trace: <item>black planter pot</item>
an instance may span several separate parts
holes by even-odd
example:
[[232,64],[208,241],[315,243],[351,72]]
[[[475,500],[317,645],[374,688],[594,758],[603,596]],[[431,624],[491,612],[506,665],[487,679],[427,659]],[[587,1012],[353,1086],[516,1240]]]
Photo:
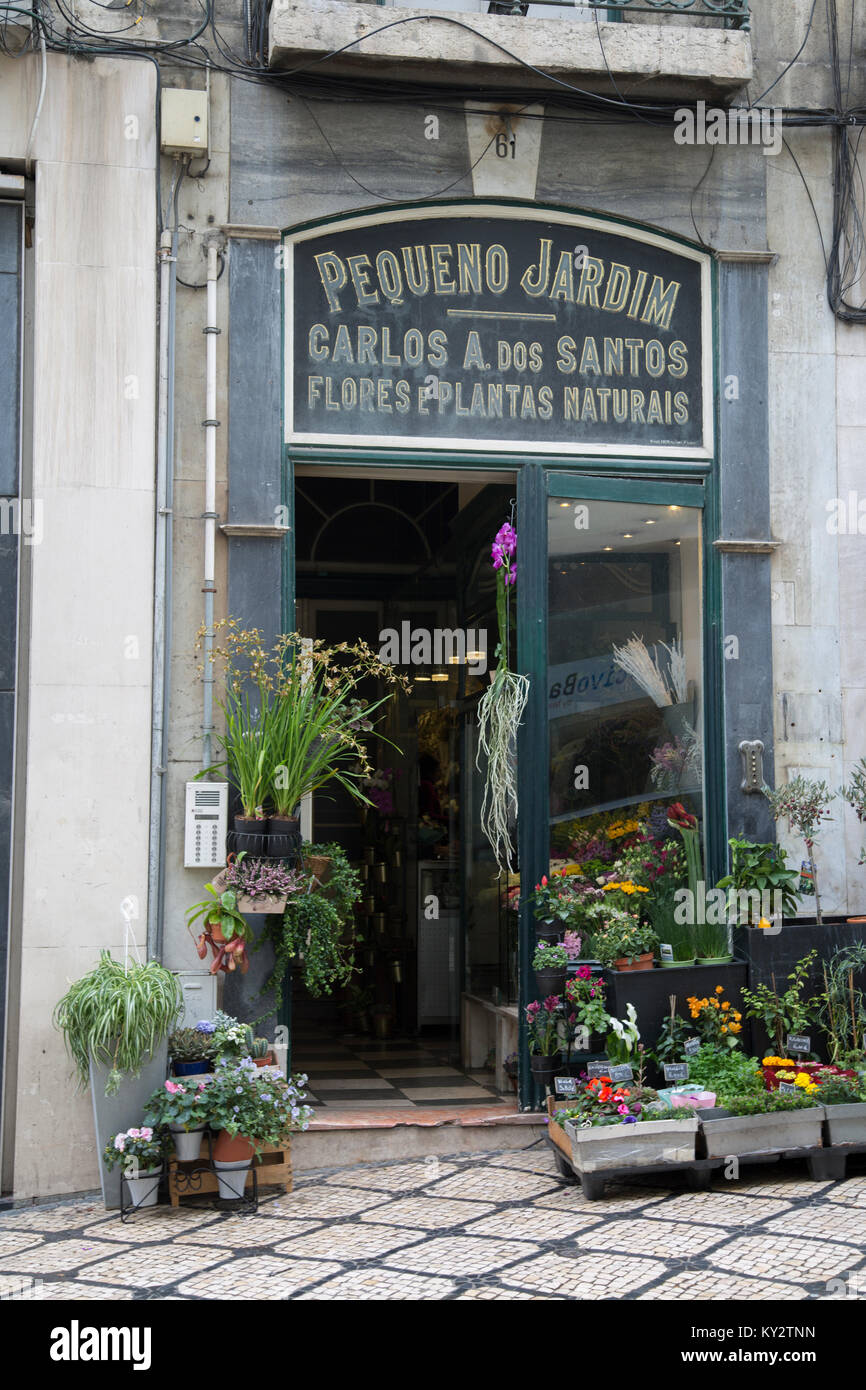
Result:
[[554,1077],[561,1072],[562,1053],[557,1053],[552,1055],[530,1054],[530,1064],[531,1074],[538,1084],[545,1086],[551,1085]]
[[536,940],[541,941],[558,943],[561,939],[562,933],[558,927],[544,923],[537,923],[535,930]]
[[272,816],[269,822],[267,842],[267,853],[274,857],[290,857],[295,856],[301,844],[300,823],[299,817],[282,817]]
[[241,816],[235,816],[233,820],[234,829],[237,834],[264,836],[268,830],[269,822],[266,818],[260,818]]
[[557,969],[555,970],[544,970],[535,972],[535,976],[540,998],[546,998],[552,995],[563,995],[567,978],[567,969]]

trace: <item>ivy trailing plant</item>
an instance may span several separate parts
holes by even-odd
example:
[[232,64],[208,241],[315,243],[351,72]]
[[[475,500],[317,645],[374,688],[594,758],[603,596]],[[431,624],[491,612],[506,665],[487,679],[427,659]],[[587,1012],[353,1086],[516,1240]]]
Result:
[[344,940],[347,927],[352,926],[354,908],[361,895],[361,883],[357,872],[349,863],[341,847],[336,843],[305,846],[305,861],[319,856],[331,858],[330,875],[325,885],[321,886],[312,871],[304,870],[305,884],[301,891],[291,895],[282,916],[273,915],[268,918],[259,946],[267,939],[272,943],[275,957],[273,973],[260,992],[263,996],[273,989],[273,1005],[257,1022],[279,1010],[283,999],[283,984],[286,973],[293,961],[302,957],[305,987],[315,997],[331,994],[334,986],[347,984],[353,975],[355,944],[363,939],[353,931],[349,941]]
[[513,855],[509,819],[516,819],[518,807],[514,751],[517,733],[529,695],[529,678],[509,670],[510,594],[516,580],[516,556],[517,534],[508,521],[499,529],[492,546],[492,564],[497,573],[497,615],[499,642],[496,650],[497,666],[491,683],[478,704],[478,747],[475,766],[486,774],[480,818],[482,828],[491,845],[500,872],[513,872]]

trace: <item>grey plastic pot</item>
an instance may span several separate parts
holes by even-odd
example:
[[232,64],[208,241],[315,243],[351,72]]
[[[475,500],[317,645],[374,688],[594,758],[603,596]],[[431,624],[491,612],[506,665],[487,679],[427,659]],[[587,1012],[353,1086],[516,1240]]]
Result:
[[866,1143],[866,1102],[853,1102],[843,1104],[829,1105],[825,1107],[826,1122],[829,1141],[831,1145]]
[[708,1157],[721,1158],[749,1153],[776,1152],[795,1148],[820,1146],[825,1112],[823,1105],[802,1110],[711,1119],[701,1118],[701,1129]]
[[108,1209],[118,1209],[120,1205],[120,1165],[109,1171],[102,1162],[102,1153],[109,1138],[132,1127],[138,1127],[142,1124],[147,1101],[154,1091],[161,1087],[167,1075],[168,1055],[168,1041],[166,1036],[160,1043],[137,1077],[125,1075],[115,1096],[105,1096],[105,1084],[110,1068],[90,1063],[90,1083],[94,1117],[96,1144],[104,1205]]

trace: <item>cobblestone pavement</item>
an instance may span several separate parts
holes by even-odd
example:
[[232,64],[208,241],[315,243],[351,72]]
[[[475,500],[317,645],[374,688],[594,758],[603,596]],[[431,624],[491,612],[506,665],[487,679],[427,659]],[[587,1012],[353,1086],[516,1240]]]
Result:
[[126,1226],[93,1199],[0,1212],[0,1298],[148,1300],[253,1299],[450,1300],[454,1299],[797,1300],[866,1298],[866,1174],[841,1183],[809,1181],[796,1165],[746,1169],[738,1182],[719,1181],[711,1192],[691,1193],[651,1185],[611,1185],[603,1201],[590,1202],[558,1176],[546,1142],[522,1150],[367,1165],[304,1175],[289,1195],[263,1194],[258,1213],[244,1216],[189,1205],[138,1212]]

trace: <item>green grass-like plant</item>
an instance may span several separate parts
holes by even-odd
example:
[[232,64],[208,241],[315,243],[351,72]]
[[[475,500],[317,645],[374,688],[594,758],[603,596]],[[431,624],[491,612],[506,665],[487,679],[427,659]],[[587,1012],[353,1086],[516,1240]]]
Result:
[[53,1024],[63,1032],[67,1048],[74,1062],[79,1083],[83,1089],[89,1084],[89,1062],[110,1067],[104,1091],[107,1096],[117,1093],[124,1075],[137,1075],[158,1044],[169,1034],[184,1010],[180,980],[156,961],[123,965],[103,949],[96,967],[72,985],[55,1007]]

